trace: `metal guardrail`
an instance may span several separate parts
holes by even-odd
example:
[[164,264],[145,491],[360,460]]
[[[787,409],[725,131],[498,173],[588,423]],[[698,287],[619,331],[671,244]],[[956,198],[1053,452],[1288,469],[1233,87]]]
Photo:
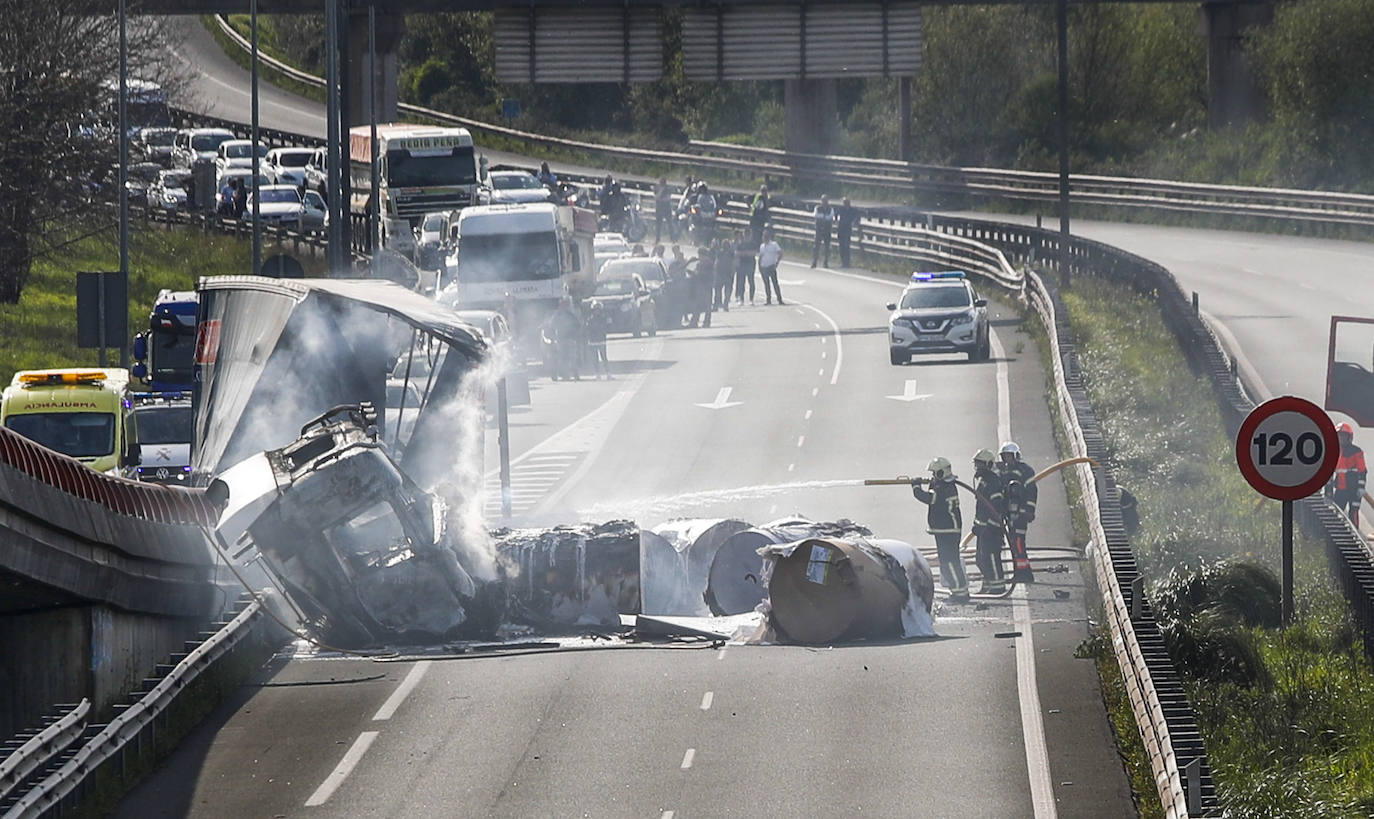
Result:
[[[699,140],[690,141],[691,153],[615,147],[536,134],[401,102],[397,109],[409,114],[533,144],[585,152],[599,157],[675,166],[694,172],[707,168],[751,179],[777,177],[931,193],[940,193],[1026,201],[1053,202],[1058,198],[1058,174],[975,167],[950,167],[881,159],[809,154]],[[1374,195],[1293,189],[1222,185],[1139,178],[1076,174],[1070,177],[1070,196],[1075,205],[1096,205],[1343,225],[1374,226]],[[296,81],[321,89],[325,80],[260,53],[260,61]],[[220,29],[243,50],[251,46],[221,14],[215,18]]]
[[0,804],[4,803],[7,796],[24,780],[77,740],[85,729],[91,706],[89,699],[83,699],[60,718],[26,741],[0,762]]
[[181,691],[214,662],[236,646],[248,633],[263,607],[262,600],[254,598],[234,618],[193,650],[134,704],[125,710],[84,743],[60,766],[38,781],[16,799],[2,819],[37,817],[54,808],[97,772],[101,765],[110,760],[152,723],[172,702]]

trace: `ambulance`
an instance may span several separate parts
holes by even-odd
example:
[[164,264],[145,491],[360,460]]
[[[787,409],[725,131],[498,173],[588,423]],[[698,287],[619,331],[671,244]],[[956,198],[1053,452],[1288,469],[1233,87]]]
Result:
[[0,424],[49,449],[71,456],[99,472],[120,475],[137,465],[138,455],[129,387],[129,371],[117,368],[66,368],[66,369],[18,371],[0,398]]

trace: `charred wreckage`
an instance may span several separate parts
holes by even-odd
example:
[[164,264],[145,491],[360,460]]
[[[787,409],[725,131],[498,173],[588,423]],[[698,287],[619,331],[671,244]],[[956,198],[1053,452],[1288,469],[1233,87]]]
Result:
[[[699,618],[762,612],[753,640],[814,643],[933,635],[934,576],[921,553],[906,543],[881,539],[852,522],[820,523],[793,517],[756,527],[737,519],[679,519],[645,530],[630,521],[488,531],[480,519],[482,469],[461,459],[481,450],[483,381],[500,375],[483,369],[486,350],[480,336],[441,306],[385,283],[235,278],[201,280],[196,472],[210,481],[206,492],[222,511],[211,536],[251,587],[276,586],[302,631],[325,646],[353,649],[386,644],[496,639],[509,634],[619,631],[628,619]],[[398,358],[423,350],[424,366],[402,368],[424,374],[419,407],[388,406],[384,378]],[[217,329],[212,339],[204,335],[207,320]]]

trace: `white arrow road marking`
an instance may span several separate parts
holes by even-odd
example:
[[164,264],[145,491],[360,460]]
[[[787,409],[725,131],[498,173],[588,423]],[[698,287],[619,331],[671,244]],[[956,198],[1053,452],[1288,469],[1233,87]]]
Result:
[[741,405],[743,402],[730,402],[729,398],[732,391],[732,387],[722,387],[719,391],[714,402],[710,403],[698,403],[694,406],[715,410]]
[[917,387],[917,383],[915,379],[909,379],[905,381],[904,392],[902,395],[888,395],[887,398],[905,402],[910,402],[934,396],[931,394],[918,394],[916,391]]

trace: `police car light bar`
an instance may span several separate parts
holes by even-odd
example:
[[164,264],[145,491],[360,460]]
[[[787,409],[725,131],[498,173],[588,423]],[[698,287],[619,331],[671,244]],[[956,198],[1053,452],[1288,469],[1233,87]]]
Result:
[[940,272],[914,272],[910,278],[910,282],[922,282],[945,279],[962,279],[967,277],[963,271],[942,271]]
[[175,400],[190,399],[192,396],[189,391],[175,391],[171,392],[137,392],[132,394],[132,400],[139,402],[152,402],[160,400],[171,401]]

